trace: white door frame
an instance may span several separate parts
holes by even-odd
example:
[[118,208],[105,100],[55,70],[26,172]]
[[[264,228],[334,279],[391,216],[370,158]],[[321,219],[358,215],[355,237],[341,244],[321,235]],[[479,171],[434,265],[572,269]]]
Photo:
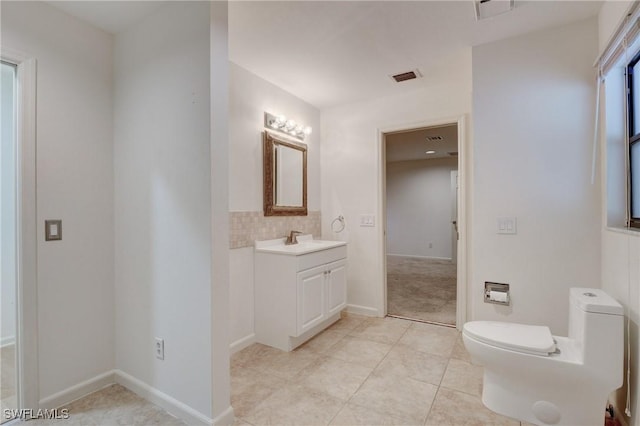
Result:
[[458,252],[457,271],[457,289],[456,328],[461,329],[467,319],[467,294],[468,290],[467,275],[468,226],[467,197],[466,119],[465,114],[460,116],[436,118],[414,123],[406,123],[382,128],[378,128],[378,156],[379,160],[378,205],[378,215],[381,224],[378,228],[380,243],[379,262],[379,272],[382,277],[381,282],[381,288],[377,289],[380,303],[378,309],[385,317],[387,313],[386,228],[386,149],[385,134],[395,132],[408,131],[423,128],[446,125],[456,124],[458,135],[458,180],[459,184],[458,199],[458,229],[460,236],[457,247]]
[[17,180],[17,198],[16,202],[17,234],[16,258],[17,262],[17,335],[16,341],[18,357],[17,362],[17,377],[19,381],[18,398],[19,409],[39,409],[37,309],[37,262],[36,169],[36,60],[28,55],[2,47],[1,60],[17,65]]
[[458,191],[458,170],[451,171],[451,195],[452,211],[450,227],[452,235],[452,249],[451,253],[452,257],[452,262],[457,263],[458,259],[457,258],[458,232],[457,233],[458,211],[458,201],[457,197]]

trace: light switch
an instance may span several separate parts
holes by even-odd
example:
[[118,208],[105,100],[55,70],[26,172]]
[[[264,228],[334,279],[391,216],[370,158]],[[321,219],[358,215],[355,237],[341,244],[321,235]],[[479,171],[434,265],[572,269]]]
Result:
[[360,216],[360,226],[363,227],[374,227],[375,225],[375,215],[369,215],[365,214]]
[[497,234],[517,234],[517,217],[497,217]]
[[62,239],[62,229],[61,220],[45,220],[45,241],[54,241]]

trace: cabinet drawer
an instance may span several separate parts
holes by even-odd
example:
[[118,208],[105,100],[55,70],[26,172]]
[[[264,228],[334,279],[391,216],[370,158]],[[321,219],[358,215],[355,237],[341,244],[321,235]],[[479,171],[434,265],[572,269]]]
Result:
[[297,256],[297,271],[302,271],[317,266],[343,259],[347,257],[347,246],[345,245],[328,249]]

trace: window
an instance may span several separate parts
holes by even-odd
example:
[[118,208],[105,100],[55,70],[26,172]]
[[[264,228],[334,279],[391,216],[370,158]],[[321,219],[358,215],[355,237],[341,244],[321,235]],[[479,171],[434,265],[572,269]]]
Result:
[[627,94],[628,138],[629,174],[628,180],[629,184],[629,226],[636,228],[640,228],[640,52],[627,64],[627,78],[628,90]]

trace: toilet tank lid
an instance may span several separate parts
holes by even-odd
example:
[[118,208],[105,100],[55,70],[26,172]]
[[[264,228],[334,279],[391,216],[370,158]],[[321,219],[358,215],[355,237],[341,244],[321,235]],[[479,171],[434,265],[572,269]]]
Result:
[[614,299],[602,290],[601,289],[587,288],[570,288],[570,299],[580,307],[585,312],[609,314],[612,315],[624,315],[624,308]]

